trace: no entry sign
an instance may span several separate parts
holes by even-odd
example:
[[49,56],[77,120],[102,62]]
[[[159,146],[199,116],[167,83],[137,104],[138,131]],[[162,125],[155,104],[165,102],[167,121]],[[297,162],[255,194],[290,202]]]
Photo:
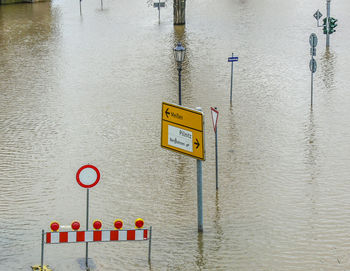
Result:
[[91,188],[93,187],[99,182],[100,178],[100,173],[98,169],[95,166],[91,165],[85,165],[80,168],[79,169],[76,174],[76,179],[79,185],[85,188]]

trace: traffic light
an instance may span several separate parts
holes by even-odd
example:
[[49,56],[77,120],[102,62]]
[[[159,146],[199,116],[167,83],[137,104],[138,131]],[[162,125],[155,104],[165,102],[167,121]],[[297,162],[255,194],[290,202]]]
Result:
[[331,34],[335,32],[336,32],[335,28],[337,25],[336,23],[338,20],[334,18],[330,17],[329,22],[329,34]]
[[327,34],[327,18],[326,16],[323,20],[323,34]]

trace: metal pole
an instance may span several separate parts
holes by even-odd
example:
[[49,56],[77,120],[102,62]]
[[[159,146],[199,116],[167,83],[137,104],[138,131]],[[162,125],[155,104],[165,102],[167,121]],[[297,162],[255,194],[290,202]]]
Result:
[[[232,107],[232,95],[233,81],[233,61],[231,64],[231,80],[230,95],[230,104]],[[234,55],[234,53],[232,53],[232,58]]]
[[313,106],[313,73],[311,70],[311,109]]
[[197,198],[198,216],[198,232],[203,232],[203,215],[202,196],[202,161],[198,159],[197,160]]
[[151,247],[152,233],[152,226],[150,226],[150,230],[149,245],[148,260],[149,264],[151,261]]
[[81,2],[81,0],[79,0],[80,6],[80,15],[82,15]]
[[44,230],[42,230],[42,237],[41,252],[41,270],[43,271],[44,269],[44,265],[43,267],[44,261]]
[[330,39],[329,28],[330,12],[330,1],[332,0],[327,0],[327,22],[326,20],[327,26],[326,42],[326,48],[329,48],[330,44]]
[[[86,231],[88,231],[89,215],[89,190],[87,187],[87,201],[86,216]],[[86,242],[86,268],[88,268],[88,242]]]
[[[217,132],[217,124],[216,122],[215,138],[215,151],[216,167],[216,190],[218,190],[218,147]],[[217,110],[217,107],[214,108]]]
[[158,19],[159,17],[159,24],[160,22],[160,0],[159,0],[158,7],[159,14]]
[[[202,196],[202,161],[198,159],[197,160],[197,199],[198,217],[198,232],[203,232],[203,215]],[[196,110],[201,111],[203,110],[199,107],[197,107]]]
[[101,0],[101,10],[103,10],[103,0]]
[[179,75],[179,105],[181,105],[181,72],[182,68],[180,63],[178,67]]

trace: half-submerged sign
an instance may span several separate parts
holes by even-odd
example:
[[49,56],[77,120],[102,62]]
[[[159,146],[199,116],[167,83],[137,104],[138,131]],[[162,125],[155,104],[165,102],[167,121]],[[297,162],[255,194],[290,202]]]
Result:
[[162,105],[162,114],[161,137],[161,146],[174,151],[179,152],[197,159],[205,160],[204,137],[204,126],[203,122],[204,118],[202,112],[191,109],[185,107],[163,102]]
[[160,2],[155,2],[153,6],[154,6],[154,8],[166,7],[165,6],[165,2],[161,2],[159,1]]

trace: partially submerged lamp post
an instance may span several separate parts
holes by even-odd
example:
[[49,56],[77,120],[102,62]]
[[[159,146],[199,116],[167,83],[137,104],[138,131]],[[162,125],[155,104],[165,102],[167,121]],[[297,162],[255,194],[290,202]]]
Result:
[[180,41],[174,49],[174,56],[177,63],[178,68],[179,80],[179,105],[181,105],[181,80],[182,62],[183,62],[185,57],[185,53],[186,49],[181,45],[181,43]]

